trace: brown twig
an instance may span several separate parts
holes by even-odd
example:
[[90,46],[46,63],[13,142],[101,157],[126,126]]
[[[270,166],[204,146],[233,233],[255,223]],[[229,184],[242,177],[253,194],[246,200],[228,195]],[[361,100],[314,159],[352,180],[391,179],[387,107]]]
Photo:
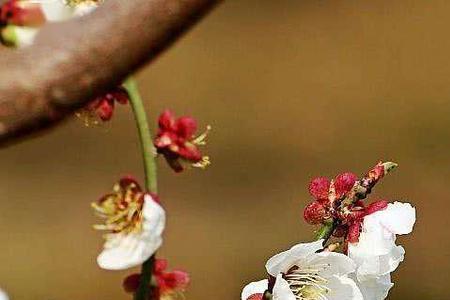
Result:
[[21,50],[0,49],[0,136],[0,146],[4,146],[57,124],[70,113],[81,107],[95,96],[122,82],[125,78],[146,63],[151,61],[160,53],[173,43],[177,38],[221,0],[108,0],[92,14],[78,19],[62,23],[46,25],[41,31],[33,45]]

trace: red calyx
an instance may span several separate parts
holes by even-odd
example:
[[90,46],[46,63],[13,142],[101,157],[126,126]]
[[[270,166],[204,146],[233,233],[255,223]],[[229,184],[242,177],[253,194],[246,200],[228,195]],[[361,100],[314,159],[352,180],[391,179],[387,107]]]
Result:
[[347,237],[347,241],[351,243],[353,243],[358,242],[362,224],[361,220],[356,220],[358,221],[355,221],[350,224],[349,224]]
[[137,273],[129,275],[125,278],[122,285],[124,289],[127,293],[132,293],[136,292],[139,286],[140,278],[141,275]]
[[263,293],[255,293],[257,294],[253,294],[248,297],[247,300],[262,300],[263,298]]
[[388,201],[384,200],[379,200],[368,205],[365,210],[365,215],[369,215],[378,211],[385,209],[388,205]]
[[[168,264],[167,260],[163,259],[156,259],[155,261],[153,274],[155,279],[157,283],[157,287],[151,287],[155,288],[155,292],[160,295],[174,291],[184,291],[189,284],[190,280],[188,273],[183,271],[179,270],[166,271]],[[133,293],[137,291],[139,284],[141,274],[132,274],[125,278],[123,282],[123,287],[125,291],[129,293]]]

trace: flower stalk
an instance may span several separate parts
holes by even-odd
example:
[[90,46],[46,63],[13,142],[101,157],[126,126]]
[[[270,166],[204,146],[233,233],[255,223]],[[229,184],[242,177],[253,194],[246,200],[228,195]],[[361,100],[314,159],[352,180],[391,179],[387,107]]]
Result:
[[[153,193],[157,194],[157,171],[155,158],[156,154],[156,151],[153,145],[144,105],[135,80],[131,78],[124,83],[124,86],[128,92],[131,106],[132,108],[138,130],[144,166],[145,180],[145,186],[147,190]],[[142,264],[142,270],[138,288],[134,296],[134,300],[142,300],[153,299],[152,290],[150,284],[154,268],[155,255],[152,255],[149,259]]]

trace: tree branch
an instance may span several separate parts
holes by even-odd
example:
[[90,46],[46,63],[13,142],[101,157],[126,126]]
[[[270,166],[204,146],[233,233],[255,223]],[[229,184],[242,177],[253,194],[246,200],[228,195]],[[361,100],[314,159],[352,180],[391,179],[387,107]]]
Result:
[[81,18],[62,23],[46,25],[40,32],[33,46],[19,50],[0,49],[0,134],[0,146],[4,146],[59,123],[69,114],[83,106],[95,96],[119,84],[129,75],[146,63],[151,61],[164,50],[220,0],[108,0],[92,14]]

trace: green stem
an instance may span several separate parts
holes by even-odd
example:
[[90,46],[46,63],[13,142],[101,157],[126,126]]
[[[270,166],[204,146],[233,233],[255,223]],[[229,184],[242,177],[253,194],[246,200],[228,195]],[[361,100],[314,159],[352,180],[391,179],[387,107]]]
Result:
[[136,121],[137,128],[139,133],[140,141],[144,164],[145,180],[146,189],[153,193],[157,193],[157,172],[155,158],[156,149],[154,147],[152,137],[150,132],[146,114],[142,99],[139,92],[137,85],[134,79],[128,79],[124,84],[124,86],[127,90],[129,94],[131,104]]
[[[145,186],[147,190],[153,193],[157,193],[157,173],[155,157],[156,150],[153,145],[153,141],[151,135],[144,106],[136,82],[131,78],[124,83],[124,86],[129,94],[131,104],[139,134],[140,142],[144,165],[145,181]],[[153,292],[150,286],[154,269],[155,255],[152,255],[149,259],[142,264],[139,286],[134,296],[134,300],[144,300],[153,299]]]
[[318,231],[315,237],[315,240],[318,240],[323,239],[324,241],[323,245],[325,246],[329,239],[333,233],[337,226],[337,222],[335,221],[330,221],[326,223],[322,225],[322,226]]

